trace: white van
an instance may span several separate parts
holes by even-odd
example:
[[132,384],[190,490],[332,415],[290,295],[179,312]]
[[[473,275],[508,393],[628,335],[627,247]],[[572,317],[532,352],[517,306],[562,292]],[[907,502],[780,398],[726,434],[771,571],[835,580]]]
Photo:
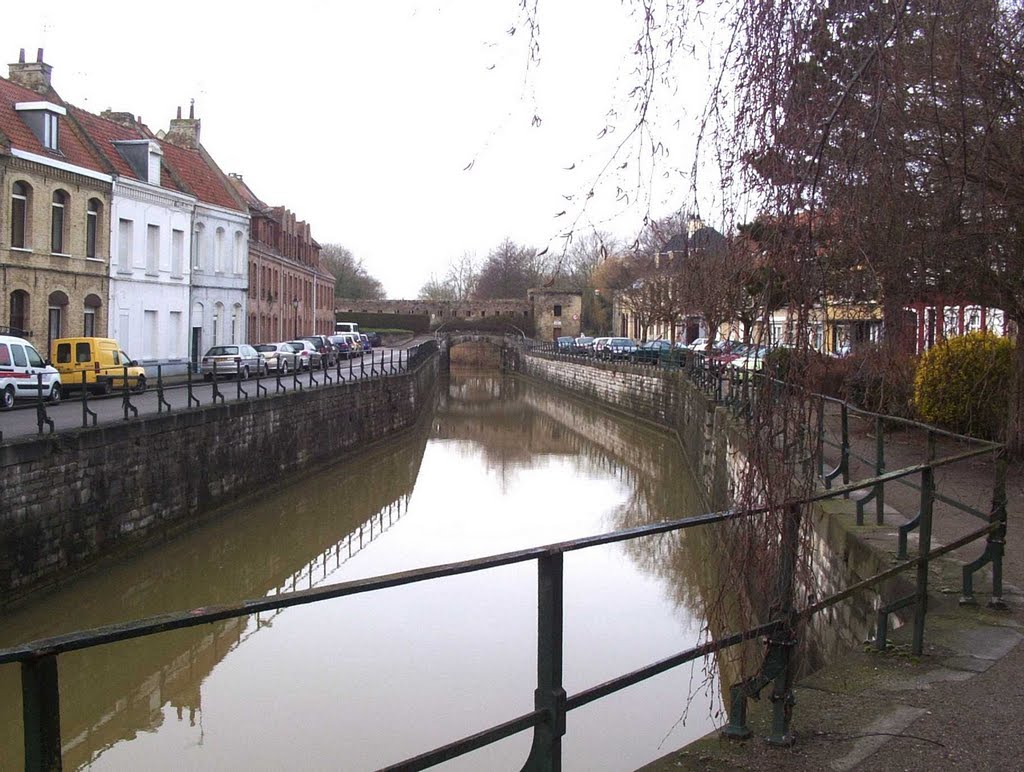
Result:
[[352,322],[336,322],[335,329],[336,334],[349,333],[359,334],[359,327],[358,323]]
[[16,399],[38,398],[40,391],[39,381],[41,376],[43,397],[54,404],[61,399],[62,387],[60,375],[55,368],[45,363],[31,343],[19,337],[0,335],[0,409],[10,409],[14,404]]

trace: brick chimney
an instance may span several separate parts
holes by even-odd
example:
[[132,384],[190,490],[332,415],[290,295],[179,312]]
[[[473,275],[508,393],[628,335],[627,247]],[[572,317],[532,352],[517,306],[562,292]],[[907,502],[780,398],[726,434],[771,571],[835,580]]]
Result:
[[126,127],[134,128],[136,124],[134,115],[130,112],[119,112],[106,109],[100,113],[101,117],[119,124]]
[[37,61],[33,63],[26,63],[24,49],[20,49],[19,62],[9,64],[9,79],[15,83],[43,95],[48,94],[51,90],[51,77],[52,67],[43,61],[43,49],[39,48],[37,52]]
[[164,135],[163,140],[183,148],[197,150],[200,145],[200,135],[201,121],[194,117],[194,100],[190,104],[189,116],[186,120],[181,117],[181,107],[177,108],[177,117],[171,120],[169,131]]

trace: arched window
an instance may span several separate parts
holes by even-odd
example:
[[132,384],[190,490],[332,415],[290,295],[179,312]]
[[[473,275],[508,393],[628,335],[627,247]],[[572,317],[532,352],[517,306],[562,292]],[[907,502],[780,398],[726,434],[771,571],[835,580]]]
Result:
[[225,267],[224,263],[225,261],[224,248],[225,232],[223,228],[217,227],[215,234],[215,260],[214,264],[216,272],[223,272]]
[[53,291],[48,297],[47,344],[47,351],[51,350],[51,345],[54,339],[63,337],[66,314],[66,308],[68,304],[68,297],[63,291]]
[[11,207],[11,248],[28,248],[30,233],[30,223],[28,217],[31,200],[31,187],[23,181],[16,181],[12,186]]
[[88,202],[87,208],[86,249],[86,258],[96,258],[98,254],[100,226],[100,220],[102,212],[102,203],[99,199],[91,198]]
[[244,234],[240,231],[236,231],[234,235],[234,272],[240,275],[243,271],[244,260],[245,258],[244,251]]
[[219,302],[214,305],[212,323],[212,333],[213,337],[211,345],[219,345],[223,338],[221,327],[224,317],[224,306]]
[[193,249],[192,247],[193,257],[193,270],[203,271],[204,251],[204,243],[205,229],[203,223],[197,223],[194,228]]
[[56,190],[53,194],[51,208],[51,253],[66,254],[65,244],[66,240],[66,226],[67,222],[66,211],[69,200],[68,194],[62,190]]
[[231,324],[231,343],[238,343],[242,342],[242,329],[241,324],[243,320],[242,309],[241,304],[236,304],[232,307]]
[[26,336],[30,334],[28,329],[30,306],[28,293],[23,290],[16,290],[10,294],[10,320],[9,324],[12,334]]
[[94,337],[96,334],[96,320],[97,310],[103,305],[100,297],[95,294],[90,294],[85,297],[84,302],[83,337]]

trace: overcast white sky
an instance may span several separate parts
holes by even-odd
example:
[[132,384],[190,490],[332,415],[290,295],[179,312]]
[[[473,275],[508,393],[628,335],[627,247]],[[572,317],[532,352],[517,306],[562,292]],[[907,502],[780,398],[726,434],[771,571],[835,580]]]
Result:
[[[631,51],[636,31],[619,0],[541,0],[542,58],[539,70],[528,76],[524,29],[510,38],[505,31],[516,22],[517,0],[390,0],[386,3],[313,1],[226,3],[183,1],[160,5],[119,2],[99,3],[52,1],[8,7],[0,31],[0,57],[15,62],[22,46],[31,61],[42,46],[58,92],[68,101],[97,113],[107,108],[139,114],[153,130],[166,129],[179,104],[187,114],[190,98],[202,123],[202,141],[226,172],[239,172],[266,203],[286,206],[309,223],[318,242],[345,244],[385,286],[389,297],[414,297],[432,272],[441,277],[451,259],[472,251],[481,259],[504,237],[556,252],[577,210],[562,195],[583,196],[623,133],[630,115],[621,95],[635,83]],[[707,70],[698,64],[682,75],[683,92],[669,100],[662,133],[677,168],[691,165],[693,122],[703,103]],[[635,159],[620,180],[610,176],[596,193],[579,228],[591,222],[622,237],[633,237],[647,208],[614,203],[617,184],[631,190],[637,183]],[[678,174],[656,175],[650,207],[655,217],[689,205],[688,182]],[[617,133],[596,139],[612,106],[624,111]],[[714,203],[704,202],[701,214],[714,222]]]

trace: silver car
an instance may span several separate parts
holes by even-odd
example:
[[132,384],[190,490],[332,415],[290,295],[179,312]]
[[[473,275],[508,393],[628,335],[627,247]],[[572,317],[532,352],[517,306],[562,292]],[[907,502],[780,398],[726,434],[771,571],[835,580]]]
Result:
[[205,380],[210,380],[215,377],[239,377],[243,379],[249,378],[251,374],[261,375],[266,373],[267,367],[264,359],[252,346],[245,344],[230,344],[211,347],[202,358],[200,370]]
[[294,347],[290,343],[279,342],[258,344],[254,348],[265,361],[268,370],[286,374],[299,368],[299,357]]
[[314,345],[308,340],[302,339],[290,341],[286,343],[294,348],[298,357],[298,366],[302,369],[310,370],[320,368],[322,358],[320,353]]

